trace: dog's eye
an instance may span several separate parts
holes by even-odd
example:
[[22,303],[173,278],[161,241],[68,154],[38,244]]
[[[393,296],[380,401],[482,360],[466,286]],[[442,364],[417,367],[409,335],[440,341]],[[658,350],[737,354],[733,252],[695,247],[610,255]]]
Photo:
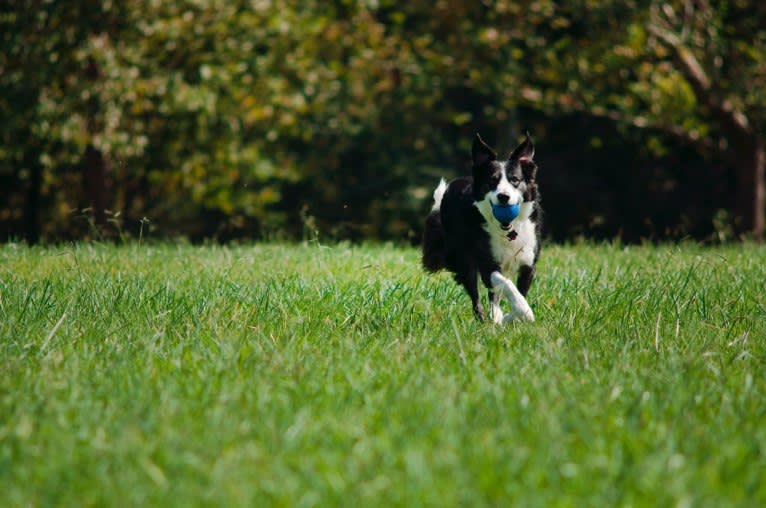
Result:
[[500,181],[501,177],[499,174],[493,174],[490,179],[490,180],[492,184],[496,184]]
[[514,185],[517,185],[521,181],[519,177],[515,176],[511,176],[509,179],[510,183]]

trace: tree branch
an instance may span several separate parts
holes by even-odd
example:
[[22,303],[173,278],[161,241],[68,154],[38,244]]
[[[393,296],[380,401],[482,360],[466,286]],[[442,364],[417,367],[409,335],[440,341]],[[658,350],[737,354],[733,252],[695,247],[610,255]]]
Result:
[[678,125],[649,118],[639,115],[635,116],[615,110],[609,110],[605,108],[595,107],[590,110],[591,114],[597,117],[606,118],[610,119],[616,122],[638,128],[658,130],[669,134],[690,145],[696,145],[708,149],[714,147],[714,143],[708,138],[704,137],[696,130],[688,130]]
[[[669,20],[662,18],[657,10],[652,10],[652,19],[647,26],[648,31],[658,39],[667,49],[671,51],[681,73],[689,83],[694,91],[698,101],[708,107],[713,115],[728,126],[729,130],[737,131],[750,137],[752,133],[750,122],[744,113],[736,109],[729,99],[721,98],[720,94],[715,90],[709,77],[700,62],[691,50],[684,43],[685,37],[678,36],[671,28],[672,24]],[[687,30],[689,24],[685,24],[684,34]],[[665,12],[665,17],[673,14]]]
[[[708,138],[703,136],[696,130],[688,130],[678,125],[639,115],[634,115],[601,106],[589,105],[584,101],[568,94],[559,97],[558,101],[559,111],[568,112],[583,112],[597,118],[609,119],[617,123],[637,128],[661,131],[677,138],[685,143],[707,149],[715,148],[715,144]],[[543,93],[536,89],[526,87],[520,90],[521,97],[530,103],[539,105],[543,103]]]

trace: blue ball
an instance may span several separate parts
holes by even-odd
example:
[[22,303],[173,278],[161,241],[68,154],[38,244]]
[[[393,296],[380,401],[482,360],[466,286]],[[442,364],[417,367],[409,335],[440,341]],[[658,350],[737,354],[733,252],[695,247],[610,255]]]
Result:
[[512,205],[492,205],[492,211],[495,218],[502,223],[509,223],[513,220],[519,215],[520,211],[520,203]]

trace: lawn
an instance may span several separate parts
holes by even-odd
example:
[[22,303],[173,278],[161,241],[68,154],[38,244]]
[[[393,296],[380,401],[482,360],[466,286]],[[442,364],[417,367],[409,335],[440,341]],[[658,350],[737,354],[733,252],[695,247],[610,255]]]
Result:
[[446,273],[429,277],[420,272],[416,250],[390,246],[255,245],[227,247],[161,244],[116,246],[86,244],[33,248],[13,244],[0,246],[0,497],[2,506],[560,506],[766,506],[766,248],[753,245],[723,247],[582,245],[545,247],[529,298],[538,322],[500,327],[474,321],[467,298]]

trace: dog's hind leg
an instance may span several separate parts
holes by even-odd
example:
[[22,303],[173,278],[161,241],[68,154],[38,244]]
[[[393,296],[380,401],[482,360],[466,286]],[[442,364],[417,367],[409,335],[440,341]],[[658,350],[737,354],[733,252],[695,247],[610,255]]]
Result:
[[439,210],[434,210],[427,217],[423,236],[422,249],[422,264],[425,270],[429,272],[434,273],[444,268],[446,263],[447,250],[445,232],[441,220],[441,216]]
[[503,319],[503,323],[515,320],[534,321],[535,317],[528,303],[525,298],[514,284],[500,273],[496,271],[491,274],[491,279],[492,287],[497,291],[502,291],[512,308],[511,312],[505,315]]

